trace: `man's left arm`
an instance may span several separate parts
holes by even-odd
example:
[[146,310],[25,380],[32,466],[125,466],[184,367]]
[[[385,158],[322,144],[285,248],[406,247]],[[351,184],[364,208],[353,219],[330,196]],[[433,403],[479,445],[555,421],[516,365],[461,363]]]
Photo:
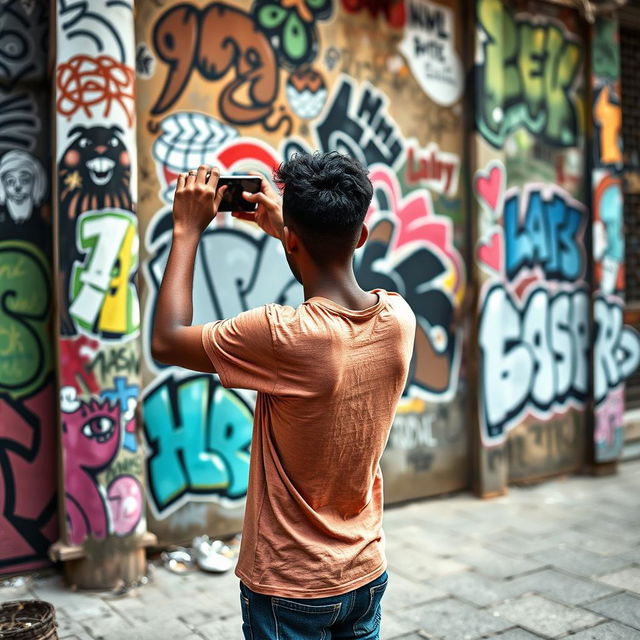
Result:
[[193,306],[193,276],[196,253],[201,234],[215,217],[226,187],[217,188],[220,170],[202,165],[196,171],[179,175],[173,206],[173,234],[172,243],[158,298],[154,316],[151,349],[153,358],[162,363],[210,373],[217,372],[204,348],[202,337],[203,325],[192,326]]

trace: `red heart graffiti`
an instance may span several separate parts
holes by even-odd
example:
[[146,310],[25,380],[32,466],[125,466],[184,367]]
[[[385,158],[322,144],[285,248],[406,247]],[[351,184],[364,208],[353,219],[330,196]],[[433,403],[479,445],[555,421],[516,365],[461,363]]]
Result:
[[481,240],[477,249],[477,258],[478,262],[497,272],[500,272],[502,264],[502,257],[503,251],[501,234],[495,230],[487,240]]
[[493,212],[497,213],[497,209],[503,185],[503,168],[501,165],[493,164],[487,173],[479,172],[476,177],[476,191],[478,195],[490,208]]

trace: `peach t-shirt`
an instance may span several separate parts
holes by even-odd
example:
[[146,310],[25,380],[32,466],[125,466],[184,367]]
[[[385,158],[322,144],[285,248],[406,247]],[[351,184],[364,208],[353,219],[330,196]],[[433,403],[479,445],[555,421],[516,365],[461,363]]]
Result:
[[415,333],[415,315],[399,294],[377,289],[378,303],[364,310],[350,310],[322,297],[310,298],[297,308],[272,304],[248,311],[231,319],[210,323],[203,328],[203,345],[225,387],[257,389],[247,500],[241,548],[236,574],[253,591],[267,595],[298,598],[313,598],[339,595],[363,586],[383,573],[386,567],[382,526],[383,491],[379,462],[388,438],[396,407],[407,379]]

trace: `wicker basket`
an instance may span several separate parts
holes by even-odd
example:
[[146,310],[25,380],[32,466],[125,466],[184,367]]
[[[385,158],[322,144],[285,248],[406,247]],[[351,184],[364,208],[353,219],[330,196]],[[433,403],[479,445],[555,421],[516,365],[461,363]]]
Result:
[[58,640],[54,606],[47,602],[38,600],[21,600],[19,601],[11,601],[0,604],[0,640]]

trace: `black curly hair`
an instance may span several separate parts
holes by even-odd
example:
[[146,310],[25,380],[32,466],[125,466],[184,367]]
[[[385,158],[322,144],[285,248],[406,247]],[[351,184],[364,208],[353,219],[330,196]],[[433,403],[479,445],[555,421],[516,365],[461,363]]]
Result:
[[366,168],[356,160],[335,151],[327,153],[296,153],[274,172],[274,178],[283,193],[283,213],[285,225],[293,228],[300,237],[306,249],[315,261],[321,263],[347,258],[353,254],[373,193],[373,188]]

